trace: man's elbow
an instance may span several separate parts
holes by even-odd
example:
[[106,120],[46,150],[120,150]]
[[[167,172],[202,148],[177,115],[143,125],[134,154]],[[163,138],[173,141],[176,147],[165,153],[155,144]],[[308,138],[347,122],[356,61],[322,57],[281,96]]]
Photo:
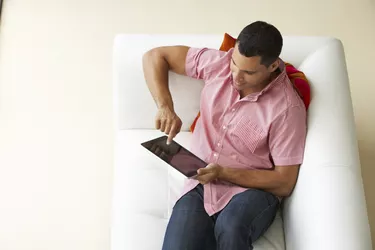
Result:
[[148,62],[154,60],[156,58],[161,59],[159,58],[163,58],[159,48],[158,47],[154,47],[156,48],[153,48],[144,53],[142,59],[143,65],[144,65]]
[[290,181],[286,181],[286,183],[285,181],[281,187],[280,187],[278,196],[283,197],[289,197],[293,192],[295,186],[295,182]]
[[283,188],[277,193],[279,193],[278,196],[283,197],[289,197],[292,193],[292,189]]

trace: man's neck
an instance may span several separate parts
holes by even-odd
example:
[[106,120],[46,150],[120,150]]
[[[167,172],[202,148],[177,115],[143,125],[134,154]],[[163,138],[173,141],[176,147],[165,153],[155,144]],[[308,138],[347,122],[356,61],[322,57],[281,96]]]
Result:
[[281,71],[279,68],[270,74],[270,77],[261,84],[255,88],[243,90],[239,92],[240,94],[240,98],[246,97],[248,95],[262,91],[265,88],[276,79],[281,72]]

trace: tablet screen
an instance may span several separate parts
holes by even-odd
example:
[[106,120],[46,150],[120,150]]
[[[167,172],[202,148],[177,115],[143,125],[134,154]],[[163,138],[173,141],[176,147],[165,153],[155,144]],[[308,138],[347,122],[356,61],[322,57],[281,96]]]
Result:
[[199,168],[204,168],[208,165],[204,161],[186,149],[176,142],[172,141],[169,145],[166,144],[168,136],[164,136],[142,143],[141,145],[170,165],[183,174],[188,177],[192,177],[196,175]]

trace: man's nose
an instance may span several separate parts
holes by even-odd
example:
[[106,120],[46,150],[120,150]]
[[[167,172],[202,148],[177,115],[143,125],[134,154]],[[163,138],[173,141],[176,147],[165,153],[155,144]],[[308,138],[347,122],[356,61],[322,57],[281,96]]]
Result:
[[243,75],[241,73],[238,73],[234,74],[234,80],[237,82],[242,82],[243,80]]

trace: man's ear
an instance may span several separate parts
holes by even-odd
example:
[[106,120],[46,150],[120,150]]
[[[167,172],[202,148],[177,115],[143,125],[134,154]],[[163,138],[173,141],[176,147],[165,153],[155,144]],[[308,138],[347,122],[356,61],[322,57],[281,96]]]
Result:
[[270,72],[274,72],[278,67],[279,69],[280,63],[279,59],[278,58],[276,61],[271,64],[268,68],[269,73]]

